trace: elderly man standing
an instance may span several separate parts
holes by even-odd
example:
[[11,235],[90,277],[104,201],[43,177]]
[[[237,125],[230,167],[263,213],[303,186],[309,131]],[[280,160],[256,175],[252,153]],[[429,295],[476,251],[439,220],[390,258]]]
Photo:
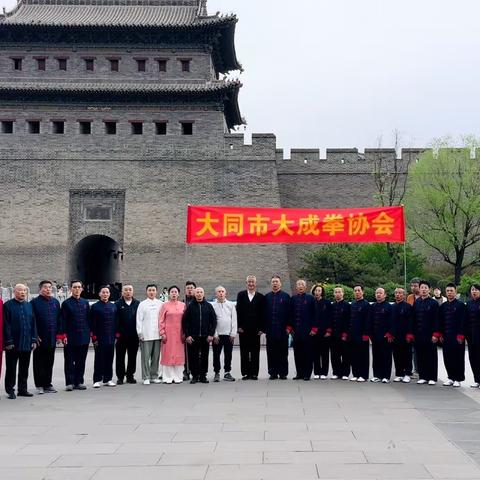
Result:
[[27,287],[23,284],[17,284],[14,288],[14,298],[6,302],[3,307],[4,321],[4,339],[6,363],[5,384],[5,389],[9,399],[15,399],[15,380],[18,363],[18,396],[30,397],[33,396],[27,389],[27,384],[31,353],[37,347],[37,334],[35,317],[32,305],[26,301],[27,293]]
[[224,354],[224,381],[235,381],[235,379],[231,374],[231,365],[233,346],[236,337],[237,329],[237,315],[234,303],[226,299],[226,290],[223,286],[219,286],[215,289],[216,301],[212,304],[216,314],[216,329],[213,340],[213,352],[214,382],[220,382],[220,373],[221,367],[220,356],[223,348]]
[[242,380],[257,380],[259,371],[260,341],[265,312],[265,298],[261,293],[257,292],[257,280],[255,276],[249,275],[246,280],[247,289],[238,293],[236,306],[238,322],[238,329],[240,344],[241,370]]

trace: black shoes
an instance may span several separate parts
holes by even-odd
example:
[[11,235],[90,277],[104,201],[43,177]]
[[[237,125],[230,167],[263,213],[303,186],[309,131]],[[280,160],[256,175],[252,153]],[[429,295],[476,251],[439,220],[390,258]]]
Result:
[[287,380],[287,376],[285,375],[280,375],[280,380]]
[[253,380],[258,380],[258,376],[254,375],[250,377],[252,381]]
[[7,398],[10,399],[15,399],[17,398],[14,392],[10,392],[7,394]]
[[278,379],[278,375],[270,375],[269,378],[269,380],[274,380]]
[[88,388],[83,384],[78,384],[80,385],[76,385],[72,388],[75,390],[85,390]]
[[33,397],[33,394],[27,391],[19,391],[17,395],[20,397]]
[[198,383],[199,379],[198,381],[198,378],[194,377],[192,377],[191,381],[190,379],[190,384],[194,384]]
[[117,385],[123,385],[124,383],[123,379],[117,379]]
[[293,380],[302,380],[303,378],[303,377],[296,375],[297,376],[293,377]]
[[209,383],[209,381],[205,376],[201,376],[203,377],[200,377],[200,383],[204,383],[205,384]]
[[127,378],[126,383],[129,384],[135,384],[138,382],[134,379],[136,378],[131,377],[133,378]]
[[304,377],[303,380],[306,381],[310,381],[310,377]]
[[44,388],[44,393],[57,393],[57,390],[52,386]]
[[190,380],[190,374],[185,372],[183,374],[183,381],[187,381]]

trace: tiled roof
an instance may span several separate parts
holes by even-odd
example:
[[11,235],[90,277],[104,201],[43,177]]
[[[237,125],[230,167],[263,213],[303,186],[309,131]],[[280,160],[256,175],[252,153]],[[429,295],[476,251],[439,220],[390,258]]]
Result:
[[78,27],[99,26],[132,27],[190,28],[212,25],[221,25],[237,21],[235,15],[219,16],[221,15],[206,16],[203,4],[199,5],[195,2],[178,2],[138,0],[128,1],[76,0],[51,1],[41,0],[36,2],[24,0],[15,9],[4,16],[0,15],[0,24],[9,25],[63,26]]

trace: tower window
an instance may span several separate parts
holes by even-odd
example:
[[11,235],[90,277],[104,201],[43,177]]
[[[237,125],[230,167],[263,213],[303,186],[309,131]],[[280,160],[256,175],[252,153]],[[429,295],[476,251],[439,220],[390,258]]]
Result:
[[91,134],[92,121],[79,121],[79,133],[84,135],[88,135]]
[[36,58],[37,66],[37,70],[41,71],[45,71],[46,69],[46,58]]
[[167,59],[159,59],[157,60],[159,68],[159,72],[166,72],[167,70]]
[[64,134],[65,130],[65,122],[63,121],[52,121],[52,133],[55,134]]
[[181,68],[182,72],[190,72],[191,62],[191,60],[189,59],[182,59],[180,60],[181,64]]
[[12,134],[13,132],[13,126],[14,122],[11,120],[3,120],[5,121],[1,121],[1,133],[6,134]]
[[93,58],[86,58],[84,59],[85,63],[85,67],[86,71],[94,71],[94,65],[95,63]]
[[105,134],[110,135],[115,135],[117,132],[117,122],[115,121],[106,121],[104,122],[105,128]]
[[137,64],[137,68],[138,72],[145,72],[146,70],[146,59],[136,59]]
[[21,71],[22,69],[23,59],[21,58],[12,58],[13,65],[13,69],[17,71]]
[[39,134],[40,132],[40,121],[36,120],[29,120],[31,121],[27,121],[27,130],[29,134]]
[[193,122],[181,122],[181,127],[182,135],[193,135]]
[[155,127],[156,135],[166,135],[167,133],[167,122],[165,121],[161,121],[163,122],[155,122]]
[[143,133],[143,122],[139,121],[132,121],[131,124],[131,133],[134,135],[142,135]]
[[57,58],[58,65],[58,69],[61,71],[66,71],[67,69],[67,59],[65,58]]
[[119,70],[119,59],[109,59],[110,65],[110,70],[114,72],[118,72]]

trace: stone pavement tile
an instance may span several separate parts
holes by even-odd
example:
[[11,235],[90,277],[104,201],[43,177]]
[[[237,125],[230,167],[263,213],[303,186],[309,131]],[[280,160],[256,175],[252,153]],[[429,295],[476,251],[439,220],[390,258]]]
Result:
[[[85,438],[86,434],[57,435],[43,434],[45,435],[25,436],[24,439],[26,444],[46,445],[51,444],[68,444],[73,445],[77,444]],[[0,444],[2,443],[0,439]]]
[[312,480],[318,478],[316,464],[282,465],[264,465],[227,465],[229,466],[217,465],[209,466],[205,480],[287,480]]
[[49,431],[51,427],[50,425],[41,425],[37,426],[33,425],[26,425],[24,420],[20,420],[21,423],[14,426],[14,428],[6,428],[4,427],[0,428],[0,439],[7,437],[12,441],[12,439],[29,436],[42,435]]
[[10,468],[2,468],[1,475],[2,480],[90,480],[96,472],[97,468],[50,468],[46,469],[30,468],[18,468],[14,469]]
[[[217,443],[215,442],[205,442],[199,441],[197,442],[163,442],[141,443],[128,443],[122,444],[115,453],[119,454],[124,453],[157,453],[161,454],[166,453],[198,453],[196,452],[205,453],[212,453],[215,451]],[[246,444],[250,442],[242,442]]]
[[217,432],[222,431],[222,424],[208,423],[208,417],[204,416],[203,419],[203,423],[179,424],[142,424],[137,426],[135,433],[139,433],[144,434],[144,433],[181,432],[199,432],[208,431]]
[[449,479],[447,480],[456,479],[473,479],[478,480],[480,477],[480,467],[472,463],[469,465],[457,465],[441,464],[429,465],[431,464],[424,465],[431,474],[434,479]]
[[102,425],[129,425],[152,424],[158,424],[181,423],[185,421],[186,416],[182,415],[173,416],[159,416],[151,415],[147,416],[145,415],[139,416],[118,415],[114,416],[108,416],[101,419],[99,423]]
[[90,426],[87,422],[84,426],[80,420],[75,424],[53,425],[48,431],[48,435],[51,436],[75,434],[84,434],[95,433],[101,435],[109,435],[113,438],[118,435],[122,435],[126,433],[132,432],[137,429],[137,425],[100,425],[97,423]]
[[463,421],[480,422],[480,409],[478,408],[441,409],[437,408],[431,408],[427,411],[419,411],[419,414],[425,415],[433,422],[448,422]]
[[222,432],[211,431],[213,432],[208,431],[202,432],[178,432],[173,438],[172,442],[211,441],[221,441],[225,440],[238,441],[264,440],[265,433],[262,431],[253,431],[231,432]]
[[223,431],[227,432],[240,431],[263,431],[268,432],[286,430],[290,432],[300,432],[308,430],[306,422],[294,422],[286,424],[286,423],[281,422],[279,423],[258,423],[252,424],[248,423],[242,424],[223,424]]
[[357,464],[368,463],[363,453],[364,452],[350,451],[320,452],[317,451],[313,452],[264,452],[264,464],[310,464],[314,463],[318,465],[327,463],[328,464]]
[[0,444],[0,456],[2,456],[14,454],[18,452],[27,445],[25,444],[27,443],[14,443],[8,444],[4,443],[6,444]]
[[436,425],[450,438],[454,441],[476,440],[480,440],[480,424],[458,423],[437,423]]
[[435,447],[431,445],[431,451],[415,451],[400,452],[396,451],[392,452],[364,452],[369,464],[370,463],[405,464],[415,463],[419,464],[419,463],[435,465],[438,464],[458,464],[463,465],[471,462],[468,456],[463,452],[452,446],[451,451],[436,451]]
[[225,465],[240,464],[244,465],[255,464],[262,464],[263,460],[263,456],[262,452],[242,451],[241,450],[234,453],[230,452],[215,452],[210,454],[202,453],[167,453],[163,455],[157,465]]
[[312,451],[312,445],[310,441],[306,440],[300,441],[301,440],[279,441],[246,441],[242,442],[238,441],[230,441],[227,440],[223,441],[219,441],[214,452],[233,452],[234,454],[237,452],[253,451],[264,452],[293,452]]
[[279,431],[266,431],[264,440],[319,440],[342,441],[347,441],[356,439],[351,431],[339,431],[323,429],[323,430],[300,432],[291,432],[287,430]]
[[319,411],[318,414],[310,414],[306,415],[302,413],[286,414],[285,409],[283,414],[279,415],[275,415],[273,414],[265,416],[265,422],[272,423],[286,423],[305,422],[309,424],[312,423],[329,423],[346,422],[345,417],[341,411],[338,408],[337,410]]
[[123,443],[136,443],[159,442],[167,442],[172,440],[175,435],[175,432],[152,432],[148,433],[135,431],[137,432],[128,432],[115,435],[103,433],[101,434],[95,432],[88,434],[82,436],[81,443],[117,443],[120,438]]
[[[52,464],[58,457],[58,455],[53,454],[45,455],[0,455],[0,466],[7,468],[10,467],[18,467],[22,468],[31,467],[46,467]],[[1,470],[0,475],[1,477]]]
[[352,433],[358,440],[362,441],[371,439],[373,436],[377,439],[388,439],[396,441],[401,440],[429,440],[432,442],[443,441],[444,437],[441,432],[432,427],[431,429],[417,429],[412,424],[412,428],[398,431],[392,428],[379,429],[375,428],[364,428],[352,429]]
[[[218,413],[212,417],[208,417],[209,422],[212,424],[216,424],[231,423],[235,424],[240,423],[254,423],[265,422],[265,415],[248,415],[235,413],[227,414],[220,414]],[[201,416],[186,416],[183,423],[188,424],[205,424],[206,419],[205,415]]]
[[107,454],[101,455],[96,454],[70,455],[62,455],[50,466],[55,467],[82,467],[105,466],[142,466],[155,465],[161,457],[161,453],[140,453]]
[[[159,480],[163,479],[182,480],[204,480],[208,466],[156,466],[152,467],[101,467],[92,478],[92,480],[130,480],[134,479],[149,480]],[[224,480],[230,477],[224,477]]]
[[455,443],[461,448],[468,453],[473,454],[480,453],[480,440],[474,440],[470,441],[466,440],[468,441],[456,441]]
[[432,475],[427,470],[424,465],[418,464],[399,465],[379,464],[335,465],[329,464],[318,465],[318,475],[320,479],[340,479],[344,480],[351,479],[381,479],[410,480],[431,479]]
[[56,444],[26,444],[21,450],[17,452],[17,455],[50,455],[83,454],[111,454],[120,448],[120,443],[104,443],[90,444],[86,443],[80,444],[58,443]]

